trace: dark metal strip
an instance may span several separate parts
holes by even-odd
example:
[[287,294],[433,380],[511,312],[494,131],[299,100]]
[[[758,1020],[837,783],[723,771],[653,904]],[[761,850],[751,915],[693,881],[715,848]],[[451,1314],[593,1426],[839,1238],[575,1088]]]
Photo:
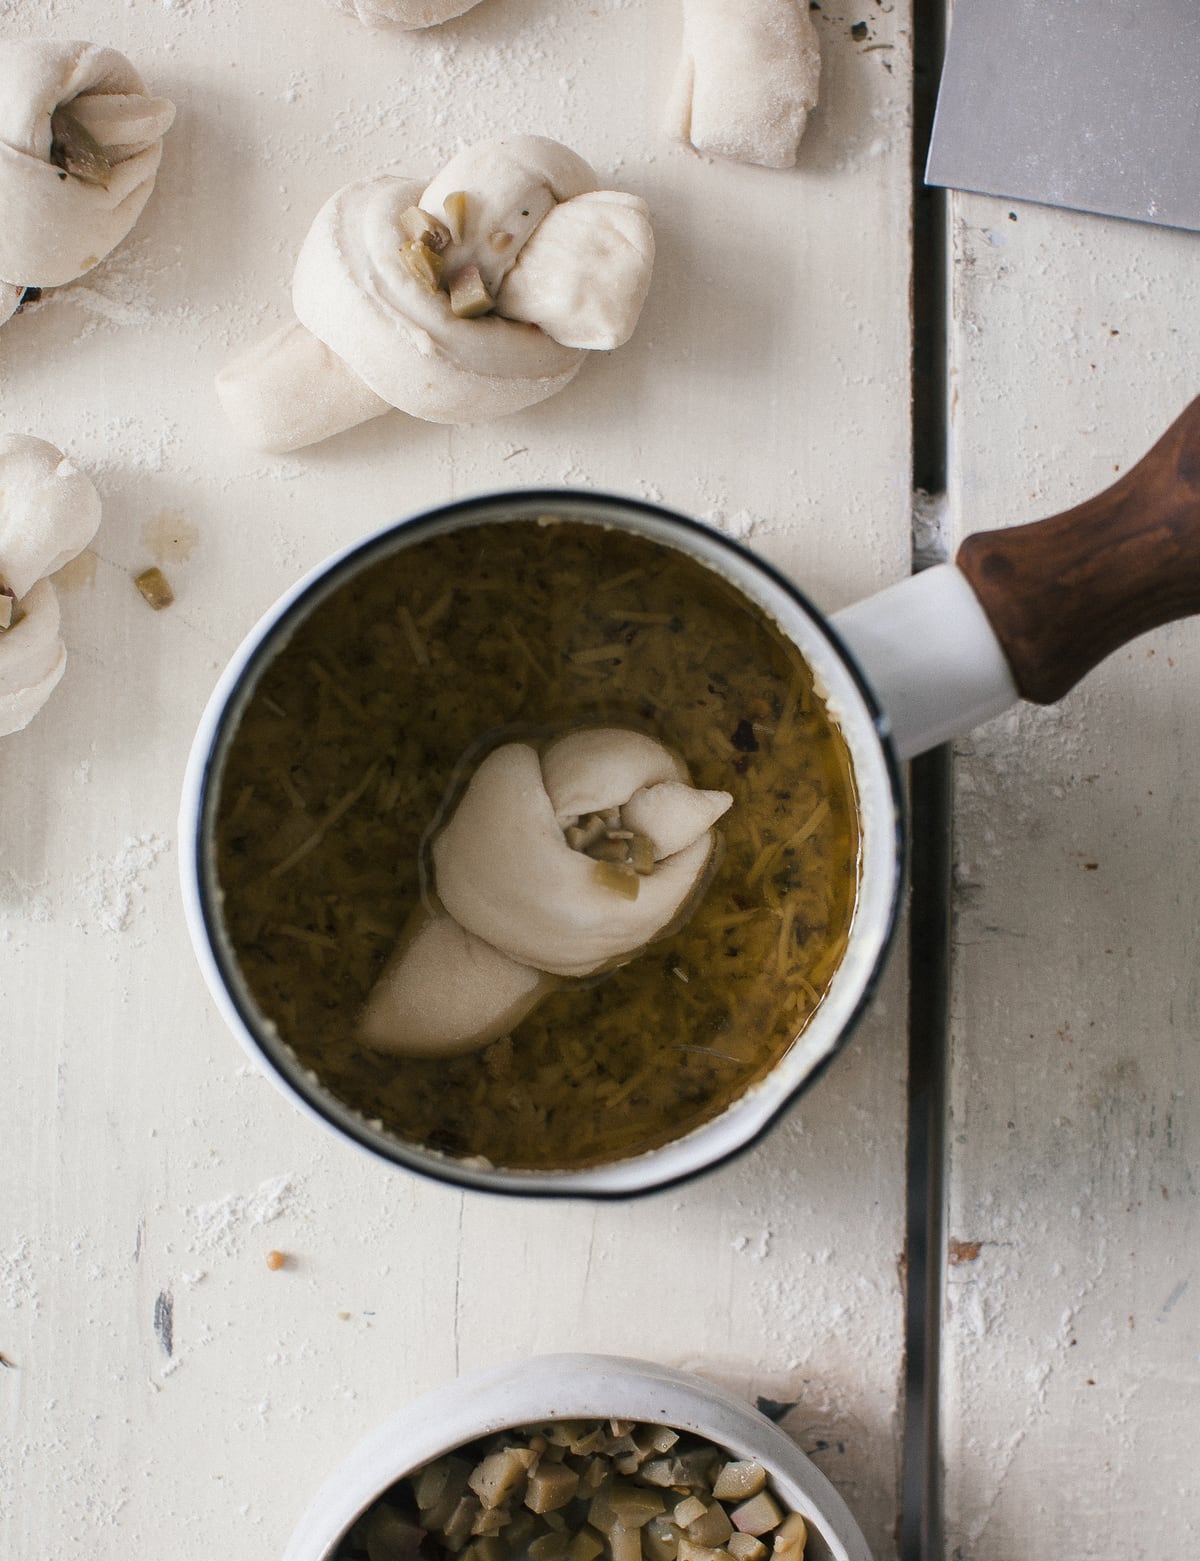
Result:
[[[944,1240],[944,1137],[949,1016],[952,813],[951,751],[947,746],[914,760],[910,781],[911,851],[906,1259],[903,1467],[899,1541],[900,1561],[943,1561],[939,1416],[940,1328]],[[914,0],[913,135],[912,438],[914,497],[945,493],[948,455],[948,232],[946,195],[922,183],[945,46],[947,0]],[[914,537],[914,568],[937,560],[917,553]]]

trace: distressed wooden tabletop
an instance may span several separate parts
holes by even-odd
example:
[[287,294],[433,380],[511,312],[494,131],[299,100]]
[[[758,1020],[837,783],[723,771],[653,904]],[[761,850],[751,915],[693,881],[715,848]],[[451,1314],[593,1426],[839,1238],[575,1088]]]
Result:
[[[105,515],[93,547],[59,579],[70,662],[62,685],[29,729],[0,743],[0,936],[4,1121],[0,1153],[0,1554],[18,1561],[146,1555],[276,1557],[315,1487],[363,1434],[416,1393],[474,1367],[565,1347],[627,1353],[694,1368],[747,1394],[796,1405],[784,1422],[843,1491],[880,1558],[894,1553],[901,1367],[905,1020],[903,948],[874,1011],[837,1065],[753,1154],[697,1184],[626,1206],[542,1205],[471,1197],[385,1169],[312,1126],[258,1074],[213,1012],[187,944],[177,886],[176,804],[190,736],[219,670],[261,611],[311,563],[390,518],[471,491],[539,484],[591,486],[657,498],[751,539],[832,609],[906,572],[909,558],[909,48],[906,3],[855,10],[831,3],[816,14],[824,55],[822,98],[794,173],[707,162],[668,142],[658,124],[678,45],[675,7],[652,0],[487,0],[465,18],[424,34],[372,34],[317,0],[0,0],[0,34],[89,38],[120,48],[178,108],[155,193],[135,232],[103,265],[10,321],[0,338],[0,427],[54,441],[97,482]],[[221,419],[210,380],[233,352],[284,321],[293,256],[318,206],[338,185],[384,167],[430,176],[463,144],[507,131],[555,135],[651,206],[658,242],[657,277],[636,337],[553,400],[503,423],[456,430],[387,418],[284,460],[246,453]],[[157,561],[176,590],[174,607],[151,613],[132,577]]]
[[[415,1394],[474,1367],[565,1347],[645,1355],[792,1407],[783,1423],[845,1494],[880,1561],[896,1555],[902,1367],[906,1012],[903,944],[872,1012],[836,1065],[752,1154],[693,1185],[626,1205],[530,1204],[466,1195],[380,1167],[305,1121],[247,1061],[212,1009],[187,944],[177,887],[176,803],[190,736],[218,671],[261,611],[311,563],[390,518],[467,492],[546,483],[646,495],[724,526],[793,572],[819,604],[835,609],[908,571],[910,552],[909,4],[821,5],[822,99],[792,173],[701,160],[665,139],[657,121],[678,46],[675,8],[649,0],[495,0],[429,34],[371,34],[316,0],[0,0],[0,36],[88,38],[121,48],[179,109],[152,202],[132,236],[98,269],[16,317],[0,332],[0,431],[49,438],[94,478],[106,506],[95,545],[59,578],[70,664],[62,686],[27,731],[0,741],[0,1048],[5,1080],[0,1165],[0,1555],[22,1561],[159,1554],[276,1557],[314,1488],[364,1433]],[[959,745],[942,1432],[947,1559],[1190,1554],[1200,1536],[1196,1181],[1199,632],[1186,625],[1149,636],[1096,673],[1058,709],[1006,717]],[[651,206],[658,243],[657,277],[636,337],[553,400],[509,421],[459,431],[388,418],[283,460],[244,452],[216,409],[211,375],[235,350],[284,321],[292,258],[319,204],[341,183],[386,166],[426,176],[470,140],[511,131],[556,135]],[[1195,391],[1200,311],[1196,237],[974,197],[951,201],[952,533],[1031,519],[1085,497],[1141,452]],[[176,588],[175,606],[152,614],[131,579],[157,561]]]
[[[1200,625],[1193,621],[1145,636],[1099,668],[1055,709],[1024,708],[958,745],[943,1404],[947,1556],[959,1561],[1004,1561],[1019,1555],[1192,1555],[1200,1542],[1200,1306],[1197,1301],[1200,1038],[1200,863]],[[1200,235],[979,197],[952,198],[952,496],[954,535],[1053,515],[1100,490],[1137,459],[1200,390]]]

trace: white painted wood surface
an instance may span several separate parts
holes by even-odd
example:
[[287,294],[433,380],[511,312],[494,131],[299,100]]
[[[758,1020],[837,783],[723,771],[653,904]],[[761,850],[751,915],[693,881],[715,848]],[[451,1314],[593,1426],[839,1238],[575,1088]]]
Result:
[[[1149,634],[1095,672],[1057,708],[1003,718],[958,747],[956,866],[943,1448],[947,1499],[946,1555],[957,1561],[1010,1561],[1014,1556],[1147,1557],[1195,1555],[1200,1538],[1200,1307],[1197,1302],[1200,1027],[1197,927],[1200,922],[1200,623]],[[953,199],[953,509],[957,534],[1048,516],[1102,489],[1150,446],[1200,388],[1200,236],[975,197]]]
[[[94,476],[106,505],[95,548],[61,580],[70,664],[62,687],[28,731],[0,743],[0,952],[4,1121],[0,1144],[0,1410],[0,1554],[12,1560],[277,1554],[314,1487],[363,1433],[414,1394],[468,1368],[562,1347],[632,1353],[700,1370],[744,1393],[799,1403],[786,1425],[842,1489],[881,1559],[894,1553],[901,1325],[904,991],[899,965],[849,1052],[761,1148],[702,1183],[629,1206],[531,1205],[467,1197],[378,1167],[308,1124],[247,1064],[210,1009],[187,947],[176,890],[175,805],[189,735],[219,668],[256,615],[311,562],[392,516],[473,490],[541,483],[591,485],[653,496],[749,535],[831,608],[906,572],[909,550],[907,4],[872,9],[869,39],[850,36],[857,12],[823,9],[824,95],[794,174],[708,164],[663,140],[656,121],[677,45],[673,8],[653,0],[488,0],[465,19],[424,35],[373,35],[314,0],[0,0],[0,33],[94,38],[123,49],[179,108],[154,198],[133,237],[96,272],[11,321],[0,337],[0,427],[52,439]],[[508,129],[556,134],[652,206],[659,243],[658,277],[636,339],[542,408],[495,426],[453,431],[390,418],[283,461],[241,451],[217,413],[210,377],[231,352],[284,319],[292,257],[320,202],[339,184],[384,165],[431,173],[463,142]],[[157,560],[173,582],[177,604],[154,616],[134,591],[132,574]],[[263,1262],[272,1247],[290,1257],[279,1273]]]

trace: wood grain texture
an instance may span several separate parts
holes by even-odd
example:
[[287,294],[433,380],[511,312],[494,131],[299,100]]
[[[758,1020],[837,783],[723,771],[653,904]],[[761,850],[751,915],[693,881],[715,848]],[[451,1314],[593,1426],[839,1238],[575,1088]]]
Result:
[[[0,336],[0,425],[54,440],[98,481],[106,511],[94,548],[62,583],[68,673],[35,724],[0,746],[0,950],[6,1121],[0,1135],[0,1353],[0,1554],[15,1561],[130,1555],[274,1557],[317,1484],[362,1435],[414,1394],[470,1368],[553,1348],[641,1353],[794,1406],[784,1423],[843,1490],[882,1561],[893,1553],[897,1497],[905,1029],[902,954],[871,1017],[844,1057],[759,1149],[706,1181],[628,1206],[536,1205],[469,1197],[381,1168],[314,1128],[255,1073],[211,1008],[188,948],[176,889],[175,811],[187,744],[217,672],[259,613],[310,564],[397,515],[474,491],[533,484],[596,486],[658,499],[749,537],[831,608],[905,573],[909,554],[907,4],[874,18],[868,44],[851,37],[854,16],[822,12],[823,95],[794,174],[704,162],[661,138],[657,106],[674,67],[674,9],[651,0],[493,0],[430,34],[370,34],[318,0],[194,0],[115,7],[92,0],[0,0],[4,32],[100,38],[132,55],[149,82],[180,105],[155,194],[133,236],[102,267],[8,323]],[[283,461],[241,451],[218,413],[210,377],[233,353],[284,320],[293,256],[319,205],[338,185],[378,167],[432,173],[463,143],[508,129],[557,135],[651,205],[658,238],[657,277],[635,340],[594,362],[556,399],[504,423],[457,430],[387,417]],[[171,609],[151,613],[131,577],[159,561],[176,593]]]
[[1046,705],[1060,698],[1106,657],[1144,633],[1200,611],[1200,400],[1192,401],[1152,448],[1111,486],[1063,513],[1021,526],[967,535],[955,559],[982,603],[1024,698]]
[[[947,1505],[946,1556],[957,1561],[1007,1561],[1022,1555],[1190,1555],[1200,1539],[1200,1495],[1193,1452],[1200,1429],[1200,1315],[1197,1304],[1200,1000],[1195,952],[1200,880],[1194,844],[1200,799],[1200,624],[1157,629],[1112,656],[1057,707],[1020,709],[957,745],[955,899],[942,1446]],[[1140,456],[1194,393],[1200,318],[1195,237],[971,196],[953,200],[953,489],[954,537],[1068,509],[1102,489]]]

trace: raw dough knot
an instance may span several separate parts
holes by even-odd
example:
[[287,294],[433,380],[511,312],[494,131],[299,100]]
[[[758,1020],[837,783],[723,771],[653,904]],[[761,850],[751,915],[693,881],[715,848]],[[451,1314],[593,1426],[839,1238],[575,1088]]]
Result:
[[585,350],[609,350],[629,339],[650,283],[654,244],[645,203],[633,195],[597,190],[594,172],[576,153],[544,137],[521,137],[479,144],[461,153],[428,185],[386,173],[339,189],[319,213],[300,251],[292,287],[296,320],[228,365],[217,377],[218,395],[231,422],[250,446],[280,452],[315,442],[393,408],[425,420],[456,424],[486,421],[525,409],[565,386],[581,368]]
[[0,436],[0,623],[0,715],[0,736],[22,729],[44,704],[65,671],[66,652],[59,633],[59,606],[53,586],[46,577],[81,552],[96,534],[102,505],[93,484],[54,445],[30,436]]
[[368,1000],[362,1024],[363,1039],[378,1049],[425,1056],[475,1049],[509,1030],[535,1005],[553,977],[582,977],[626,961],[679,924],[703,881],[715,844],[714,825],[733,802],[728,792],[694,789],[681,760],[655,738],[624,728],[593,728],[563,736],[541,752],[522,741],[498,747],[483,760],[432,845],[435,891],[443,909],[422,914]]
[[404,30],[413,30],[434,26],[463,14],[478,4],[480,0],[329,0],[335,8],[357,18],[360,22],[369,27],[392,27]]
[[152,192],[161,156],[162,140],[176,113],[170,101],[149,96],[141,76],[121,53],[86,42],[4,41],[0,43],[0,323],[14,311],[25,287],[57,286],[81,276],[105,257],[131,230]]

